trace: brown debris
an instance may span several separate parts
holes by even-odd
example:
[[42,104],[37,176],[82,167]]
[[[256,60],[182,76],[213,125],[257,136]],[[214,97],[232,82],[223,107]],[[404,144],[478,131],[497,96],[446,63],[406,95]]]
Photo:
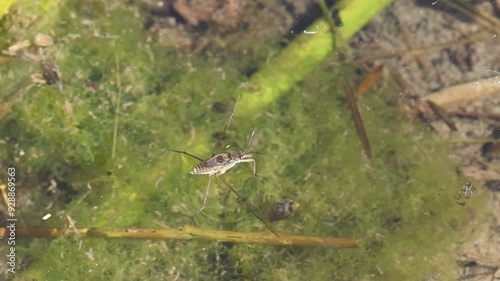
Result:
[[190,25],[197,26],[201,22],[207,22],[216,24],[220,26],[225,26],[231,28],[235,28],[241,20],[241,16],[244,3],[236,0],[177,0],[173,6],[174,10],[186,20]]
[[54,42],[51,36],[44,34],[39,33],[35,36],[34,43],[34,44],[40,47],[49,47],[54,45]]

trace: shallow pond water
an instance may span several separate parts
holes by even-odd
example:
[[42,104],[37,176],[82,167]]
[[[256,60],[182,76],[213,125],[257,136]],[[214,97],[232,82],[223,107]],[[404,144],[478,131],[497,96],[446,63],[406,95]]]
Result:
[[[57,44],[43,50],[43,56],[52,60],[61,71],[62,90],[53,85],[31,86],[30,75],[40,71],[36,63],[15,59],[0,64],[2,96],[8,102],[7,113],[0,122],[3,139],[0,148],[2,166],[17,168],[18,228],[48,227],[72,229],[72,222],[78,228],[134,229],[151,228],[177,228],[199,209],[205,194],[208,177],[188,174],[199,162],[185,155],[167,151],[163,148],[186,151],[203,159],[210,157],[238,96],[242,96],[221,146],[220,152],[245,149],[250,135],[255,131],[252,143],[258,176],[253,176],[251,164],[241,163],[223,175],[264,220],[277,200],[290,199],[300,204],[300,208],[285,220],[269,223],[274,231],[288,234],[357,239],[361,246],[353,249],[228,243],[209,240],[112,239],[67,237],[45,238],[19,238],[16,245],[17,261],[16,274],[6,277],[22,280],[343,280],[420,280],[434,276],[450,281],[458,272],[449,247],[468,235],[468,223],[474,211],[484,201],[480,193],[463,206],[455,200],[465,182],[449,159],[446,145],[416,124],[410,122],[391,100],[398,88],[381,88],[362,97],[358,102],[372,146],[372,160],[365,156],[354,127],[344,93],[344,84],[358,85],[360,77],[352,66],[332,66],[333,55],[288,91],[263,107],[255,108],[244,104],[249,101],[247,65],[262,66],[263,53],[254,53],[241,60],[241,54],[216,49],[210,54],[183,51],[151,42],[143,26],[140,10],[132,4],[118,7],[90,1],[58,11],[50,30]],[[206,208],[193,220],[193,224],[203,228],[238,232],[267,231],[265,226],[221,183],[213,180]],[[258,49],[279,52],[284,48],[276,41]],[[40,219],[47,213],[53,214],[49,220]],[[19,38],[10,34],[10,41]]]

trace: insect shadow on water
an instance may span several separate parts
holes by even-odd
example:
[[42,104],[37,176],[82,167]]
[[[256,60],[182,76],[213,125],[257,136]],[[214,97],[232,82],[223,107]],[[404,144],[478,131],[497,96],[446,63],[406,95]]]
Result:
[[232,112],[219,138],[211,157],[205,160],[185,151],[175,150],[167,148],[162,148],[165,150],[187,155],[194,159],[195,159],[201,162],[194,167],[190,174],[199,175],[208,175],[209,179],[204,198],[201,208],[190,217],[180,228],[182,228],[193,220],[206,206],[209,192],[213,175],[215,175],[223,184],[227,186],[230,191],[237,195],[239,201],[243,202],[251,213],[257,218],[274,234],[278,236],[268,225],[254,210],[246,201],[222,176],[226,172],[237,164],[247,162],[253,164],[253,175],[257,177],[256,168],[256,163],[252,156],[252,154],[249,150],[253,137],[255,132],[252,132],[247,148],[243,151],[228,152],[217,154],[217,151],[220,147],[226,131],[234,115],[239,98],[238,96]]

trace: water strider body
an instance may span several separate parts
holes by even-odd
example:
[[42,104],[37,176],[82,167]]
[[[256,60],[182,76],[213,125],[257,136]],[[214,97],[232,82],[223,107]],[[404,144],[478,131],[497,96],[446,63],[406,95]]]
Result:
[[253,162],[253,174],[256,175],[256,169],[255,160],[251,158],[252,155],[243,151],[238,151],[234,152],[229,152],[216,155],[206,160],[201,162],[189,173],[199,175],[205,174],[210,175],[221,175],[239,163],[246,162]]

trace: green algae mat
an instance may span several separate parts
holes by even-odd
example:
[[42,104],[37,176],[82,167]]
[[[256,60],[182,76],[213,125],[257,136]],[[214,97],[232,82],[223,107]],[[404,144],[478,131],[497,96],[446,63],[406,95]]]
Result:
[[[152,42],[145,29],[139,5],[129,2],[80,1],[76,4],[46,1],[42,10],[22,2],[2,19],[2,50],[42,33],[51,35],[56,43],[49,47],[28,46],[14,55],[6,54],[0,61],[0,114],[2,183],[7,185],[9,167],[15,170],[16,227],[28,231],[42,228],[63,230],[57,235],[44,234],[39,237],[15,237],[15,267],[10,272],[7,257],[13,247],[2,238],[2,279],[25,280],[418,280],[439,276],[442,280],[452,280],[459,273],[451,250],[469,235],[469,222],[484,201],[480,192],[462,206],[455,200],[466,181],[458,174],[448,155],[446,144],[410,121],[394,104],[399,89],[383,88],[371,92],[357,100],[372,147],[372,160],[366,158],[356,134],[344,93],[344,83],[359,84],[360,78],[354,67],[333,65],[332,38],[325,22],[318,20],[316,33],[299,36],[285,47],[277,40],[255,49],[269,53],[249,52],[243,60],[241,54],[219,49],[218,55],[176,49]],[[311,237],[355,239],[360,245],[354,248],[339,248],[274,245],[218,239],[142,239],[85,237],[78,229],[112,229],[130,233],[137,229],[176,229],[201,207],[209,177],[188,174],[200,162],[164,148],[186,151],[203,159],[209,158],[239,95],[240,100],[221,146],[221,152],[245,149],[250,136],[255,132],[251,147],[259,176],[252,175],[252,166],[245,162],[237,165],[223,176],[245,199],[239,199],[217,180],[213,179],[206,207],[191,223],[199,228],[236,233],[268,232],[266,228],[243,204],[252,205],[258,216],[266,220],[273,205],[284,198],[292,200],[301,205],[289,218],[268,224],[278,234]],[[366,8],[371,12],[362,14],[364,2],[359,0],[341,10],[345,28],[338,33],[345,40],[388,3]],[[4,203],[1,209],[2,227],[8,226],[9,208]],[[43,58],[44,65],[25,58],[30,52]],[[244,64],[259,65],[257,71],[248,77]],[[33,84],[37,73],[52,84]]]

